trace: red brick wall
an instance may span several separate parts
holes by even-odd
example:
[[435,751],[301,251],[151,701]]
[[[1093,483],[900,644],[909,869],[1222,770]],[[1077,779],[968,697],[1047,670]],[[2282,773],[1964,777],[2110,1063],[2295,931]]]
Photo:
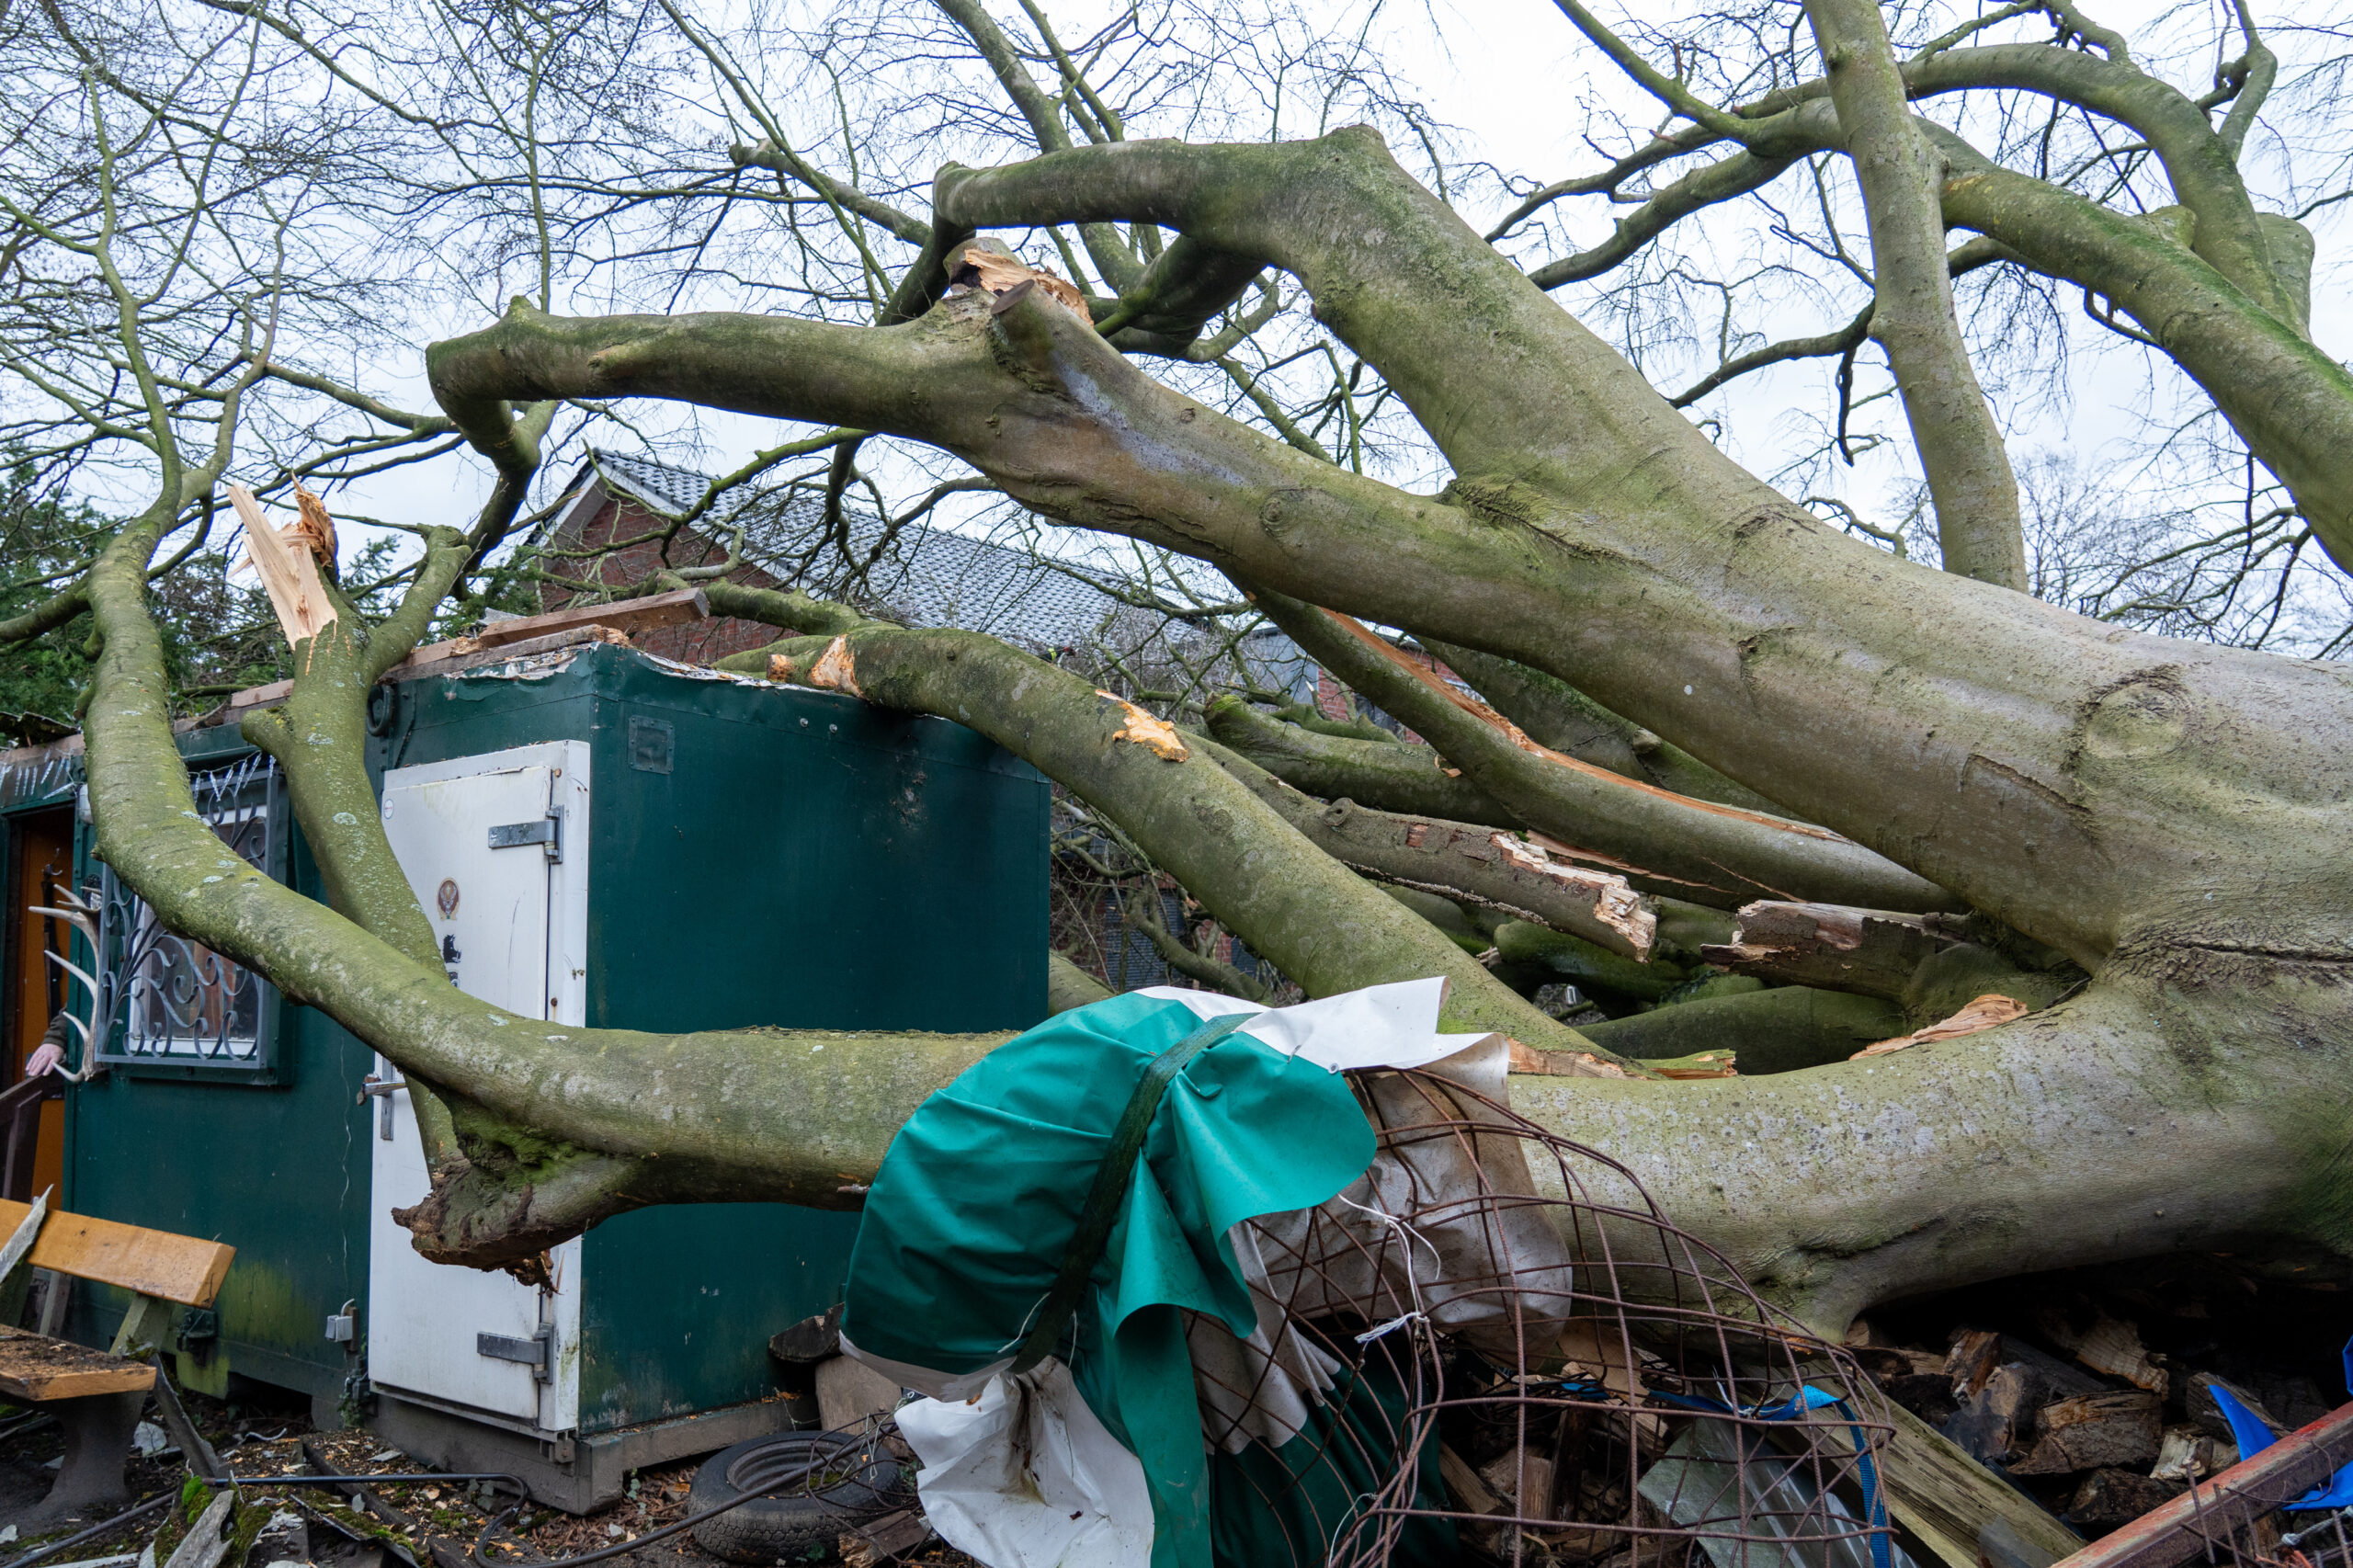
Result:
[[[577,580],[596,580],[620,590],[644,583],[655,571],[715,564],[724,558],[724,550],[691,527],[679,529],[664,554],[659,539],[640,539],[665,528],[668,524],[630,497],[608,495],[583,526],[561,534],[554,544],[561,550],[594,549],[620,540],[635,540],[592,561],[551,555],[541,562],[544,570]],[[705,665],[729,654],[766,645],[787,634],[778,629],[733,618],[717,618],[641,632],[632,641],[644,651],[682,662]],[[755,567],[745,566],[730,574],[732,582],[745,587],[776,587],[778,580]],[[540,601],[543,611],[563,608],[575,596],[559,585],[541,584]]]

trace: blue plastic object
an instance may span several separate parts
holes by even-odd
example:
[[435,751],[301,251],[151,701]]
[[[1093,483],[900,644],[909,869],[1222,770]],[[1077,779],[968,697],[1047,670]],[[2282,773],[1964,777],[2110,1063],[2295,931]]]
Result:
[[[2232,1429],[2242,1462],[2267,1449],[2278,1440],[2266,1423],[2221,1385],[2209,1389]],[[2301,1511],[2353,1506],[2353,1463],[2337,1470],[2325,1485],[2282,1505],[2283,1510]],[[2348,1341],[2342,1353],[2348,1395],[2353,1395],[2353,1339]]]

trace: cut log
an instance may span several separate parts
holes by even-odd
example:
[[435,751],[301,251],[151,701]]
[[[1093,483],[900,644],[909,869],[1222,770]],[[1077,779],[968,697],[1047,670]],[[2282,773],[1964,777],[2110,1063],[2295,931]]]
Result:
[[2094,1370],[2122,1379],[2164,1399],[2169,1390],[2166,1371],[2153,1361],[2140,1341],[2136,1324],[2095,1309],[2089,1326],[2081,1326],[2065,1312],[2054,1307],[2047,1307],[2038,1313],[2037,1324],[2045,1336],[2074,1354],[2078,1360]]
[[2039,1420],[2039,1438],[2032,1451],[2010,1470],[2016,1475],[2063,1474],[2100,1468],[2146,1466],[2157,1458],[2162,1432],[2160,1400],[2143,1391],[2075,1396],[2044,1406]]
[[2094,1471],[2081,1482],[2066,1512],[2069,1521],[2104,1530],[2133,1520],[2163,1506],[2183,1492],[2183,1486],[2123,1469],[2103,1468]]
[[1992,1331],[1963,1329],[1956,1334],[1943,1368],[1951,1381],[1953,1397],[1959,1402],[1974,1397],[2003,1361],[2000,1334]]
[[1950,1568],[1977,1568],[1982,1533],[1999,1521],[2025,1551],[2059,1559],[2081,1548],[2081,1539],[2023,1494],[1984,1468],[1911,1412],[1895,1405],[1885,1412],[1896,1432],[1880,1458],[1889,1511],[1894,1521]]
[[2205,1555],[2211,1544],[2243,1529],[2256,1530],[2270,1525],[2269,1516],[2282,1504],[2305,1493],[2353,1460],[2353,1404],[2347,1404],[2132,1521],[2066,1560],[2064,1568],[2170,1568]]
[[[2235,1449],[2219,1441],[2194,1425],[2166,1426],[2161,1439],[2159,1456],[2150,1473],[2155,1480],[2188,1483],[2200,1480],[2237,1460]],[[2229,1460],[2221,1460],[2219,1450],[2230,1453]]]
[[2235,1444],[2235,1434],[2211,1392],[2217,1386],[2224,1389],[2276,1435],[2286,1432],[2288,1426],[2251,1392],[2211,1372],[2197,1371],[2188,1378],[2185,1392],[2185,1407],[2188,1419],[2218,1442]]
[[1964,1403],[1944,1425],[1945,1434],[1981,1463],[2004,1464],[2023,1446],[2022,1440],[2047,1392],[2047,1383],[2034,1369],[2020,1362],[2008,1362],[1995,1369],[1973,1396]]

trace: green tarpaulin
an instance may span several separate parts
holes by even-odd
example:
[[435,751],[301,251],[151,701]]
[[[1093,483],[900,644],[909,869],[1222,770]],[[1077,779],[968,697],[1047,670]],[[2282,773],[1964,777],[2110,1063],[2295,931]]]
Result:
[[[1170,1085],[1150,1123],[1134,1176],[1063,1351],[1085,1403],[1142,1463],[1153,1507],[1152,1568],[1209,1568],[1211,1562],[1284,1561],[1310,1532],[1329,1536],[1374,1479],[1363,1456],[1369,1442],[1377,1456],[1402,1413],[1403,1397],[1379,1350],[1342,1378],[1307,1435],[1271,1451],[1257,1446],[1211,1464],[1205,1448],[1180,1308],[1217,1317],[1239,1338],[1259,1326],[1249,1290],[1226,1237],[1237,1221],[1316,1207],[1352,1183],[1374,1158],[1375,1138],[1345,1077],[1236,1032],[1203,1051]],[[898,1135],[868,1198],[852,1265],[843,1331],[860,1354],[956,1376],[1007,1362],[1051,1285],[1111,1134],[1148,1063],[1199,1028],[1199,1015],[1180,1002],[1131,994],[1061,1015],[997,1050],[926,1103]],[[1357,1441],[1323,1443],[1331,1422],[1353,1427]],[[1440,1546],[1423,1525],[1417,1543]],[[1423,1458],[1434,1474],[1435,1437]]]

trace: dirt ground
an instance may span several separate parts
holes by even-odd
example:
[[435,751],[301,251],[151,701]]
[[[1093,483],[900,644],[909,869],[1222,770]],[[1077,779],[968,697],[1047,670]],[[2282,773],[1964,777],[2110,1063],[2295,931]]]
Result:
[[[332,1470],[359,1478],[430,1471],[364,1429],[316,1433],[299,1414],[183,1395],[188,1413],[233,1473],[246,1481],[245,1498],[301,1520],[301,1558],[272,1558],[278,1539],[266,1539],[250,1557],[256,1568],[276,1560],[303,1561],[332,1568],[469,1568],[473,1551],[496,1568],[552,1562],[634,1540],[682,1517],[699,1457],[637,1471],[623,1498],[585,1517],[529,1504],[486,1540],[483,1532],[514,1499],[455,1483],[384,1483],[369,1487],[393,1517],[356,1511],[350,1500],[325,1489],[268,1487],[273,1475],[317,1473],[302,1449],[306,1438]],[[10,1557],[86,1528],[102,1517],[97,1511],[36,1532],[15,1534],[13,1522],[45,1494],[63,1449],[58,1426],[35,1414],[0,1415],[0,1553]],[[185,1523],[164,1524],[177,1512],[168,1508],[58,1555],[57,1565],[135,1552],[154,1540],[160,1561]],[[605,1561],[617,1568],[734,1568],[699,1547],[690,1529]],[[188,1474],[174,1450],[153,1458],[131,1457],[125,1474],[135,1504],[183,1487]],[[900,1560],[931,1568],[971,1568],[973,1561],[933,1538]],[[852,1540],[849,1562],[865,1560]]]

